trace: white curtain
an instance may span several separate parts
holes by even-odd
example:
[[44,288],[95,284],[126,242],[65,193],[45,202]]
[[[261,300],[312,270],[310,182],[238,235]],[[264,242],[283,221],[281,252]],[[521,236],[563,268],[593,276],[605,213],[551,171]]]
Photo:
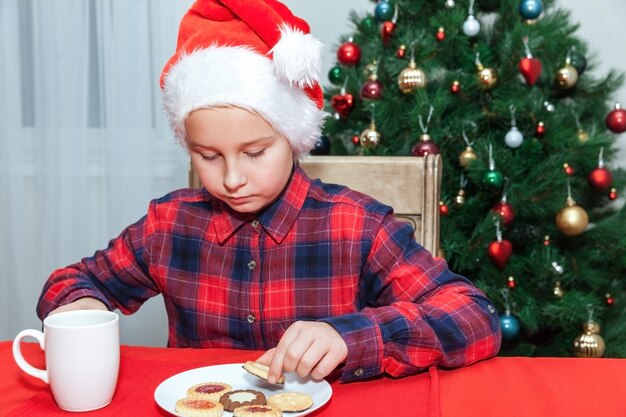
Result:
[[[0,6],[0,340],[12,339],[22,328],[41,326],[35,314],[36,303],[44,282],[52,270],[78,260],[107,245],[108,240],[145,213],[149,200],[186,185],[188,164],[184,151],[173,141],[160,105],[159,75],[163,65],[174,50],[178,23],[191,1],[151,0],[1,0]],[[163,345],[166,341],[166,324],[161,299],[154,299],[141,309],[144,320],[126,318],[122,324],[122,340],[126,343]]]

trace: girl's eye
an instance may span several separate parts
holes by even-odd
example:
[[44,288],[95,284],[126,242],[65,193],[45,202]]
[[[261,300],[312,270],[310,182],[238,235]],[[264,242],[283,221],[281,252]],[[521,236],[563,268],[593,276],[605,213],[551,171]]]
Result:
[[204,155],[206,154],[200,154],[202,160],[204,161],[211,162],[216,160],[219,156],[218,154]]
[[247,154],[250,159],[253,159],[261,157],[264,154],[265,150],[266,149],[263,149],[257,152],[248,152]]

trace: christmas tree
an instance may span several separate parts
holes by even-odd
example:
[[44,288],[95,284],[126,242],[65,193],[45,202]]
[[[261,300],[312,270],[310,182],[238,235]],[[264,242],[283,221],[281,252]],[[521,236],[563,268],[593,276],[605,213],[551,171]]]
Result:
[[626,357],[626,213],[618,195],[626,183],[626,174],[612,164],[616,136],[626,130],[626,111],[610,100],[612,92],[623,83],[623,75],[611,70],[600,76],[590,74],[595,64],[584,41],[576,37],[577,25],[551,0],[386,0],[373,2],[370,13],[351,13],[354,31],[342,37],[337,44],[337,64],[328,72],[329,83],[325,91],[329,112],[335,115],[326,122],[325,133],[332,154],[397,155],[441,154],[444,162],[441,203],[441,254],[453,270],[469,277],[498,304],[503,332],[502,355]]

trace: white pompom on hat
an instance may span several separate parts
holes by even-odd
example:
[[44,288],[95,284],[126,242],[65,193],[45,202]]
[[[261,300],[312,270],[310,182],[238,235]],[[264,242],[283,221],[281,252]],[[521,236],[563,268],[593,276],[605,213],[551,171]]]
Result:
[[320,81],[322,43],[312,36],[307,22],[293,15],[285,5],[275,0],[197,0],[184,16],[180,24],[176,51],[164,67],[160,81],[163,94],[163,105],[176,139],[185,144],[185,119],[193,110],[223,105],[240,107],[257,113],[287,138],[296,154],[301,154],[314,148],[321,134],[321,128],[327,113],[323,111],[323,96]]

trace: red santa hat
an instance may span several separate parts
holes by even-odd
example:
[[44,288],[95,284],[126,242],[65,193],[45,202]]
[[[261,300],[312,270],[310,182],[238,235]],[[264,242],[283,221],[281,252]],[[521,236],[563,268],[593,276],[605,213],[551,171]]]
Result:
[[237,106],[257,113],[287,138],[296,154],[311,150],[319,139],[324,116],[322,90],[320,86],[320,76],[322,43],[310,35],[309,24],[296,16],[283,4],[275,0],[197,0],[184,16],[180,24],[176,51],[164,67],[160,81],[163,94],[163,104],[176,139],[185,144],[185,118],[194,110],[224,105]]

